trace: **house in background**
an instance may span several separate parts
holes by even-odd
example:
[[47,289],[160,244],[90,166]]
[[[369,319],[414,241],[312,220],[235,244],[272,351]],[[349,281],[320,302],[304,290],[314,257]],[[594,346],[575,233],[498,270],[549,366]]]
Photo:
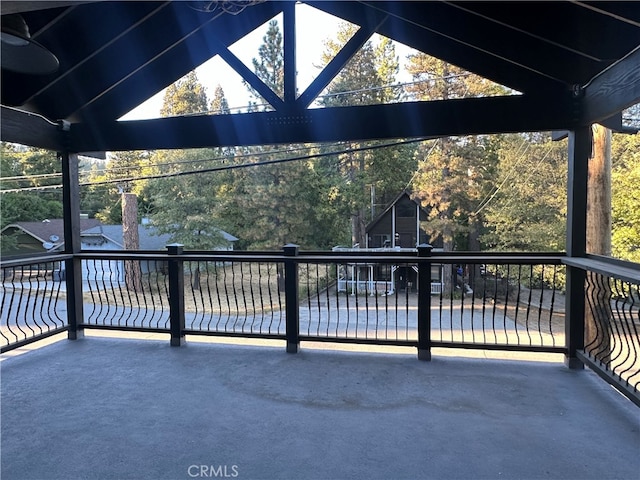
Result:
[[374,219],[366,227],[366,248],[392,248],[396,247],[414,249],[419,245],[425,243],[430,243],[430,239],[420,224],[428,219],[429,212],[422,207],[419,203],[412,199],[407,191],[404,191],[393,201]]
[[[123,225],[98,225],[81,232],[81,250],[104,251],[124,251]],[[124,282],[124,264],[122,260],[96,259],[83,263],[83,280],[92,281]],[[154,226],[145,223],[138,225],[139,250],[148,251],[166,250],[166,245],[172,242],[169,234],[159,234]],[[233,251],[235,242],[239,240],[234,236],[224,231],[218,229],[224,240],[224,244],[212,249],[220,251]],[[144,274],[164,269],[164,262],[158,261],[141,261],[141,272]]]
[[[50,253],[60,251],[64,248],[64,223],[63,219],[46,219],[39,222],[15,222],[4,227],[0,233],[2,244],[1,252],[3,257],[28,257],[34,255]],[[100,225],[100,221],[96,219],[80,218],[80,225],[81,231],[91,229]]]
[[[432,241],[421,226],[421,222],[428,220],[428,212],[417,201],[413,200],[407,191],[404,191],[392,202],[371,222],[366,227],[366,245],[364,249],[359,246],[349,248],[335,247],[332,251],[400,251],[414,254],[419,244],[431,244],[435,250],[442,249],[442,238],[437,238]],[[373,294],[392,294],[397,290],[418,292],[417,277],[417,265],[370,264],[360,263],[339,266],[338,275],[338,291],[359,292],[367,291]],[[442,264],[431,264],[431,294],[439,294],[442,290]]]

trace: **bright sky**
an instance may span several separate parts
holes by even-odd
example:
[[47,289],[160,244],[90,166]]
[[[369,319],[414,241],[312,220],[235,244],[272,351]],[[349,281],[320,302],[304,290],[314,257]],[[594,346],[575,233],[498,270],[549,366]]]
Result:
[[[310,84],[320,71],[314,64],[319,62],[324,48],[324,40],[334,38],[340,19],[303,4],[296,4],[296,46],[297,56],[296,61],[298,73],[297,84],[300,93]],[[199,81],[206,87],[208,96],[212,98],[214,90],[219,83],[222,87],[231,109],[245,107],[248,103],[249,95],[239,75],[221,59],[217,55],[196,69]],[[258,58],[258,50],[266,31],[266,24],[231,46],[229,50],[252,69],[252,58]],[[164,94],[163,90],[123,117],[122,120],[158,118]],[[405,59],[413,50],[401,44],[396,44],[396,52],[400,60],[399,81],[409,81],[404,72]],[[277,18],[282,30],[282,18],[280,14]]]

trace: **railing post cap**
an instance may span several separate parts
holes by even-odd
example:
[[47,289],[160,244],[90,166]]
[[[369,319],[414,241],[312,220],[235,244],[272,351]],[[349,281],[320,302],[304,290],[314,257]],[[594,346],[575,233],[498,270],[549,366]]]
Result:
[[166,245],[169,254],[179,254],[183,253],[184,245],[179,243],[173,243],[171,244]]
[[419,256],[430,255],[431,251],[433,250],[433,246],[429,244],[425,243],[424,243],[417,245],[418,254]]
[[299,250],[299,245],[293,244],[294,243],[290,243],[283,246],[283,250],[285,255],[297,255]]

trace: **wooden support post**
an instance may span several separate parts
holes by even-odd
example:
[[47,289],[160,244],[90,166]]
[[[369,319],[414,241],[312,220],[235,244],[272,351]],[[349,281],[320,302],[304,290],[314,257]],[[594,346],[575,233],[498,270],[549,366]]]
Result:
[[298,263],[295,258],[299,252],[299,246],[292,244],[286,244],[283,249],[285,257],[284,265],[285,273],[285,297],[286,331],[286,349],[287,353],[297,353],[299,349],[299,284]]
[[430,259],[433,246],[426,244],[421,244],[417,247],[419,260],[418,269],[418,360],[431,361],[431,263]]
[[[65,253],[74,255],[81,252],[81,243],[79,177],[79,163],[78,156],[69,152],[57,153],[62,169],[63,195],[63,213]],[[67,311],[69,328],[68,337],[71,341],[84,337],[83,321],[82,274],[82,264],[80,259],[74,257],[65,261],[65,278],[67,294]]]
[[[588,162],[592,149],[591,127],[582,127],[569,134],[567,198],[567,226],[566,249],[568,257],[584,257],[586,253],[586,225]],[[584,348],[585,290],[585,271],[577,267],[567,266],[565,326],[567,352],[565,356],[565,364],[568,368],[575,369],[583,368],[582,362],[577,358],[576,353]]]

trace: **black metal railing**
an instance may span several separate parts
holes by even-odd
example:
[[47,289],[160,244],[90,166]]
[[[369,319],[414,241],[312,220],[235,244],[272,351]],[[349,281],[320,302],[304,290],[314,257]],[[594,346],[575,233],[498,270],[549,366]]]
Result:
[[[431,347],[490,349],[564,353],[570,367],[572,360],[587,364],[640,406],[640,270],[637,265],[600,257],[570,258],[560,254],[504,254],[432,252],[427,245],[412,251],[301,252],[292,244],[280,252],[183,252],[179,246],[170,246],[167,252],[85,252],[75,255],[54,255],[2,262],[0,347],[3,352],[67,330],[70,338],[78,338],[84,329],[110,329],[169,333],[172,345],[180,345],[186,335],[237,336],[286,340],[287,351],[296,352],[301,341],[380,344],[417,347],[419,358],[429,359]],[[82,274],[82,300],[75,298],[77,284],[66,277],[66,266]],[[568,292],[565,317],[565,287]]]
[[[438,253],[419,259],[416,253],[381,251],[377,252],[301,253],[295,249],[293,254],[230,252],[190,252],[175,256],[181,263],[184,326],[180,326],[181,334],[241,336],[288,339],[295,345],[301,340],[419,346],[420,296],[428,298],[422,313],[429,325],[428,346],[508,349],[564,352],[564,314],[561,291],[563,287],[564,267],[560,265],[561,255],[533,256],[502,255],[489,258],[485,255],[447,256]],[[85,314],[83,327],[170,331],[170,292],[167,263],[170,255],[152,260],[142,255],[84,253],[83,258]],[[139,280],[127,283],[125,262],[138,262]],[[295,265],[296,282],[287,282],[286,262]],[[428,274],[421,287],[418,281],[421,264]],[[465,271],[461,278],[446,278],[455,272],[455,266]]]
[[89,328],[108,328],[164,332],[169,332],[169,312],[167,262],[162,260],[122,255],[97,255],[92,258],[82,260],[83,289],[83,326]]
[[0,271],[2,281],[0,287],[0,351],[5,352],[68,330],[66,296],[61,263],[66,257],[58,255],[3,262]]
[[[292,245],[286,252],[180,252],[86,252],[76,256],[82,263],[83,320],[74,328],[131,330],[171,333],[174,344],[186,335],[219,335],[286,339],[290,350],[295,351],[300,340],[415,346],[425,351],[433,346],[559,352],[565,351],[562,293],[564,277],[561,255],[446,255],[426,249],[422,253],[390,250],[351,252],[300,252]],[[61,289],[63,274],[40,285],[40,291]],[[170,273],[174,264],[177,283],[173,286]]]
[[590,256],[584,259],[568,259],[566,263],[585,272],[584,292],[585,298],[584,333],[584,347],[578,354],[580,359],[640,406],[640,271],[635,264],[617,261],[605,257]]
[[[560,255],[533,256],[513,255],[489,256],[476,254],[455,256],[433,253],[426,257],[395,255],[391,252],[371,256],[369,252],[358,255],[299,255],[298,262],[301,280],[299,320],[301,340],[311,340],[419,346],[421,322],[427,322],[429,346],[561,352],[565,352],[564,283],[565,274]],[[420,279],[420,269],[427,274]],[[460,276],[455,272],[458,268],[463,271]]]

